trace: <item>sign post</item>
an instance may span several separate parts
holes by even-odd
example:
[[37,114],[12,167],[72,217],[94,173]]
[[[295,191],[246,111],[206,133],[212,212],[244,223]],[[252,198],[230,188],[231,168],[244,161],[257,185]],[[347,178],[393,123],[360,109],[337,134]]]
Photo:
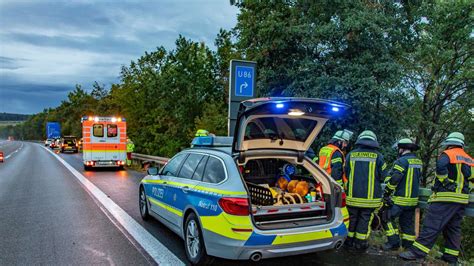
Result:
[[230,65],[229,97],[228,128],[228,136],[233,136],[240,102],[256,97],[256,66],[257,68],[256,62],[239,60],[231,60]]

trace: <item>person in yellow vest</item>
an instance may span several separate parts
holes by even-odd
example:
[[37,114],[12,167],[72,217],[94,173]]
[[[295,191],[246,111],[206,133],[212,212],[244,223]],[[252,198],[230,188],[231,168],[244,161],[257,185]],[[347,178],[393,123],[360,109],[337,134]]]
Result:
[[210,135],[209,131],[208,131],[204,129],[198,129],[195,135],[195,137],[201,137],[208,136]]
[[347,147],[350,140],[353,134],[354,133],[350,131],[345,129],[336,132],[327,145],[322,148],[319,152],[318,162],[319,166],[325,170],[338,184],[344,187],[344,151]]
[[132,154],[134,150],[135,146],[133,142],[132,142],[130,138],[127,138],[126,146],[127,158],[127,166],[130,166],[131,164]]
[[[347,147],[350,140],[353,134],[354,133],[350,131],[345,129],[336,132],[327,145],[322,148],[319,153],[319,158],[315,157],[314,161],[318,160],[318,165],[322,168],[344,189],[345,177],[343,169],[344,169],[344,164],[345,156],[344,151]],[[349,225],[349,213],[347,207],[342,207],[343,220],[347,228]]]
[[439,234],[442,233],[445,241],[442,259],[448,263],[457,265],[461,242],[461,223],[463,219],[466,207],[469,203],[469,183],[474,181],[474,175],[472,171],[474,166],[474,159],[464,151],[464,135],[458,132],[454,132],[449,134],[441,146],[446,147],[439,157],[436,163],[436,177],[432,188],[433,194],[430,196],[429,203],[423,223],[423,227],[419,235],[416,239],[411,248],[398,255],[405,260],[415,260],[425,258],[435,243]]

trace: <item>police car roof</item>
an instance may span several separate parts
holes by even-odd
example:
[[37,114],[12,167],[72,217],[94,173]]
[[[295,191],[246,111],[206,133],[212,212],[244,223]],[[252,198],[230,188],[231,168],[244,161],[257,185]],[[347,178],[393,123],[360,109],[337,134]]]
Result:
[[232,155],[232,148],[230,147],[193,147],[185,150],[186,151],[194,151],[206,153],[219,156],[219,153],[224,153],[228,155]]

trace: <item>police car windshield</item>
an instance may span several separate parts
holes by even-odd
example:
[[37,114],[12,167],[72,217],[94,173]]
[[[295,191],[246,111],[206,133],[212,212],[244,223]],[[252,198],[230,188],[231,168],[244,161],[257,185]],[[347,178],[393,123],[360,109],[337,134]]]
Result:
[[259,139],[280,139],[300,141],[304,142],[308,137],[317,125],[317,121],[303,118],[291,118],[269,117],[262,117],[254,119],[247,124],[244,140]]

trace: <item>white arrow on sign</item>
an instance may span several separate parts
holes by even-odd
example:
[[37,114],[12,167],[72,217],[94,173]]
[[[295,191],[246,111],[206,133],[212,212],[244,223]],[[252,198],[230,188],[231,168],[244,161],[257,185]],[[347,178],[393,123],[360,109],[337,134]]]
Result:
[[248,87],[248,86],[247,82],[243,82],[245,83],[241,84],[239,89],[240,93],[241,95],[243,90],[244,89]]

